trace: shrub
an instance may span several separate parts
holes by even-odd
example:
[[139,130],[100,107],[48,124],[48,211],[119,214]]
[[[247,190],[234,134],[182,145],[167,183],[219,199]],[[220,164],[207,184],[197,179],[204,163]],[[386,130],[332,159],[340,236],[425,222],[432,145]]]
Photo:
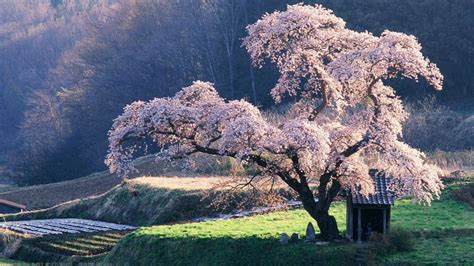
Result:
[[0,245],[1,253],[4,257],[9,258],[16,253],[21,246],[23,239],[19,236],[15,234],[10,231],[5,229],[4,233],[0,235]]
[[375,254],[373,255],[383,255],[388,254],[392,252],[403,252],[410,251],[414,249],[414,236],[411,232],[404,229],[398,228],[392,228],[388,233],[384,235],[376,233],[371,236],[369,240],[371,244],[372,249]]
[[471,115],[465,119],[454,129],[456,134],[455,135],[455,142],[458,146],[459,149],[459,147],[470,148],[470,149],[474,148],[474,115]]
[[466,202],[467,203],[472,207],[474,208],[474,183],[472,183],[465,186],[458,190],[455,190],[450,193],[450,197],[453,199],[460,201]]
[[387,235],[388,243],[389,243],[392,250],[401,251],[408,251],[413,250],[414,246],[414,238],[412,233],[406,230],[398,228],[393,228]]
[[473,142],[470,136],[474,136],[474,130],[471,129],[474,122],[474,117],[470,116],[458,111],[452,111],[449,107],[438,104],[434,97],[429,97],[421,101],[407,106],[407,110],[410,115],[404,126],[403,132],[404,138],[408,144],[425,151],[434,151],[438,149],[446,151],[468,150],[472,148]]

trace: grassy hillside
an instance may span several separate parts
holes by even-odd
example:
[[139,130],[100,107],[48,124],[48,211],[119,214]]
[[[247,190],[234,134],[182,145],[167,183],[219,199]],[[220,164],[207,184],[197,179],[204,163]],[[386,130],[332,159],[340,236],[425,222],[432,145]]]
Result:
[[[304,237],[306,224],[313,220],[301,209],[282,211],[236,219],[195,223],[181,223],[194,217],[211,215],[213,211],[206,208],[207,202],[202,202],[204,191],[223,178],[221,177],[189,178],[183,177],[170,178],[166,177],[154,178],[149,177],[130,180],[101,195],[68,202],[45,210],[2,216],[8,220],[16,220],[61,217],[87,218],[143,226],[158,224],[170,224],[142,228],[128,235],[120,241],[106,257],[96,255],[109,250],[115,242],[98,243],[97,236],[82,236],[65,239],[61,238],[31,243],[18,258],[29,261],[35,256],[43,256],[44,261],[71,261],[71,254],[82,260],[85,256],[94,255],[90,260],[111,263],[146,265],[193,264],[199,265],[234,264],[273,264],[277,265],[314,264],[341,265],[352,264],[352,260],[357,248],[349,242],[341,241],[325,246],[320,246],[302,241],[283,246],[278,241],[282,232],[290,234],[295,232]],[[434,264],[474,264],[474,255],[471,251],[474,247],[474,210],[466,203],[449,199],[450,194],[469,184],[474,184],[473,178],[462,181],[450,181],[441,200],[434,202],[432,206],[414,205],[408,200],[398,200],[392,211],[392,226],[412,231],[415,236],[415,248],[408,252],[379,255],[373,258],[376,263],[405,264],[429,263]],[[336,202],[331,210],[338,220],[339,229],[345,230],[345,202]]]
[[84,218],[139,226],[168,223],[189,220],[195,217],[208,215],[212,212],[206,207],[209,203],[202,201],[204,192],[196,190],[187,190],[164,188],[166,187],[150,186],[143,182],[137,183],[132,180],[115,187],[111,190],[101,195],[72,201],[47,209],[16,214],[11,214],[0,216],[2,219],[11,220],[23,220],[57,218]]
[[[303,236],[306,225],[312,219],[302,210],[293,210],[286,212],[279,212],[242,218],[209,222],[181,224],[168,226],[159,226],[143,228],[125,237],[106,258],[106,262],[136,265],[190,265],[226,265],[230,264],[251,265],[279,265],[292,264],[297,261],[303,264],[318,261],[332,262],[334,264],[344,263],[350,260],[354,251],[354,247],[340,243],[329,246],[318,246],[303,242],[286,246],[279,244],[278,237],[283,232],[291,233],[296,232]],[[339,203],[331,210],[343,227],[344,215],[344,204]],[[333,254],[337,252],[339,254],[338,258],[333,258]]]
[[416,238],[414,250],[406,252],[395,253],[377,258],[380,263],[386,265],[474,265],[474,229],[470,230],[462,230],[441,232],[435,233],[430,236]]
[[[27,241],[17,255],[20,260],[31,261],[38,261],[38,255],[41,261],[75,261],[84,259],[100,262],[140,265],[194,264],[199,265],[240,264],[315,264],[340,265],[351,264],[357,248],[352,244],[343,240],[324,247],[302,241],[283,246],[278,241],[282,232],[290,234],[295,232],[304,237],[306,224],[312,220],[304,210],[296,209],[236,219],[195,223],[185,223],[145,227],[130,234],[120,241],[106,257],[99,254],[110,249],[120,237],[103,239],[103,236],[74,236],[67,238],[60,237],[44,241],[40,240]],[[193,188],[206,189],[220,178],[139,178],[118,186],[101,196],[70,202],[46,210],[7,216],[8,219],[28,219],[58,217],[76,217],[97,219],[138,225],[161,224],[185,221],[197,216],[208,215],[212,212],[206,209],[206,204],[201,201],[203,192]],[[472,180],[465,182],[451,182],[440,200],[434,202],[432,206],[415,205],[408,200],[399,200],[393,208],[391,225],[395,228],[405,228],[415,233],[415,248],[408,252],[379,255],[373,258],[376,263],[409,264],[429,263],[442,264],[462,263],[469,264],[474,261],[474,256],[471,251],[474,247],[474,210],[468,204],[450,199],[449,195],[467,184],[473,184]],[[336,202],[331,209],[332,214],[336,216],[340,230],[345,231],[345,202]]]
[[47,263],[59,262],[63,263],[84,262],[92,260],[96,260],[112,249],[113,246],[125,235],[130,231],[109,231],[107,232],[102,232],[75,234],[46,236],[35,238],[22,238],[21,245],[12,253],[11,257],[16,260],[33,263]]
[[[70,201],[100,195],[108,191],[123,181],[120,177],[107,171],[92,174],[88,176],[68,181],[48,184],[22,187],[14,187],[0,193],[0,198],[5,199],[25,205],[30,210],[47,208]],[[197,155],[193,157],[196,163],[197,170],[193,171],[183,171],[180,167],[181,163],[177,162],[174,166],[164,162],[160,163],[156,163],[153,155],[138,158],[134,162],[139,172],[134,174],[137,176],[154,176],[181,177],[201,175],[227,175],[236,166],[227,158],[219,158],[212,156]],[[191,180],[185,180],[185,182],[176,182],[174,186],[170,181],[165,184],[167,188],[184,188],[184,184],[189,188],[193,188],[188,181]],[[205,188],[211,183],[205,184],[206,187],[197,187],[194,189],[200,189]],[[141,180],[149,184],[151,180]],[[158,183],[164,181],[160,179]],[[155,187],[157,182],[155,179]]]
[[62,182],[43,185],[39,185],[15,188],[2,193],[0,193],[0,198],[6,199],[15,202],[25,205],[29,209],[38,209],[50,207],[58,204],[77,199],[101,194],[109,190],[116,185],[120,183],[122,179],[115,175],[105,172],[98,173],[95,173],[89,176],[73,180]]
[[[208,189],[218,182],[222,181],[223,177],[198,177],[194,178],[184,177],[143,177],[128,181],[99,196],[68,202],[48,209],[15,214],[3,215],[1,219],[12,220],[23,220],[57,218],[67,218],[76,217],[135,225],[167,224],[168,223],[188,221],[195,217],[212,215],[216,212],[208,208],[209,202],[203,199],[206,194],[204,190]],[[105,239],[103,234],[92,233],[94,234],[67,235],[43,237],[23,240],[20,249],[14,253],[14,258],[24,261],[33,262],[72,262],[93,260],[102,254],[111,250],[119,238],[106,233]]]
[[[291,210],[243,218],[219,221],[147,227],[138,230],[123,238],[105,259],[108,263],[129,263],[135,265],[161,265],[174,264],[215,265],[219,264],[232,265],[257,264],[293,265],[312,264],[344,265],[351,264],[355,246],[347,242],[334,243],[328,246],[319,246],[301,241],[295,244],[281,245],[278,240],[281,233],[297,232],[300,236],[304,235],[305,225],[312,220],[303,210]],[[474,210],[465,203],[452,200],[445,193],[441,200],[433,202],[432,206],[415,205],[408,200],[399,200],[393,208],[392,228],[406,228],[415,234],[415,249],[407,252],[375,257],[377,263],[410,264],[470,264],[474,262]],[[331,212],[336,216],[340,229],[345,229],[345,203],[339,202],[333,205]],[[458,184],[451,184],[448,190],[458,189]]]

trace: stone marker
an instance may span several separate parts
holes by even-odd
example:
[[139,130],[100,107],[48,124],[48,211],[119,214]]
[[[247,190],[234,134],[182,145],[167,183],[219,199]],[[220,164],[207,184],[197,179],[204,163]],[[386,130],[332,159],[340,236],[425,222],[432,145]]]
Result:
[[306,240],[309,241],[315,241],[316,239],[316,235],[314,227],[311,222],[309,222],[306,229]]
[[297,242],[299,238],[299,235],[297,233],[293,233],[290,238],[290,242]]
[[322,246],[327,245],[329,245],[329,242],[319,241],[315,243],[317,244],[316,245]]
[[283,233],[280,238],[281,245],[282,244],[288,244],[289,238],[288,234],[284,233]]

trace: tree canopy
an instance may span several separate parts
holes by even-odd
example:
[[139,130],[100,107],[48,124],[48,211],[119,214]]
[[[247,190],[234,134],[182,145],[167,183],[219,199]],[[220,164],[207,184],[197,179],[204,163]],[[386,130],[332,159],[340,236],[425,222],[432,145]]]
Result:
[[172,160],[185,157],[198,152],[235,158],[242,162],[257,165],[262,178],[279,178],[298,194],[309,214],[318,222],[323,238],[331,241],[339,234],[335,219],[328,214],[329,207],[341,188],[367,195],[374,190],[373,181],[369,173],[369,168],[375,168],[392,177],[391,187],[399,195],[407,195],[429,203],[435,196],[439,196],[442,185],[435,166],[425,163],[424,154],[402,141],[402,124],[407,117],[403,104],[393,88],[386,84],[387,80],[401,77],[418,80],[421,76],[436,89],[441,90],[443,77],[436,65],[423,56],[420,44],[414,36],[385,30],[380,36],[348,29],[344,20],[334,15],[332,11],[319,5],[311,6],[298,4],[288,6],[286,11],[267,14],[247,28],[248,35],[243,42],[255,65],[261,65],[266,58],[276,65],[280,76],[270,95],[279,103],[285,94],[296,99],[283,122],[275,124],[267,121],[258,108],[245,100],[224,101],[210,83],[198,81],[180,91],[173,98],[156,98],[148,102],[138,101],[126,106],[123,114],[116,119],[109,133],[109,152],[106,162],[112,171],[126,174],[133,169],[132,159],[137,148],[136,142],[149,136],[161,149],[157,158]]
[[[195,80],[206,80],[213,83],[222,97],[230,100],[244,98],[253,104],[268,110],[274,106],[270,92],[280,76],[276,64],[269,64],[261,68],[254,68],[242,40],[246,35],[245,26],[254,23],[266,12],[270,12],[301,1],[193,0],[186,1],[168,0],[86,0],[59,0],[51,1],[29,0],[25,1],[7,1],[0,6],[0,164],[6,164],[19,176],[17,180],[22,183],[43,183],[75,178],[105,169],[103,162],[107,148],[107,133],[113,118],[119,115],[124,105],[136,100],[149,100],[155,97],[169,97]],[[425,151],[469,149],[460,132],[470,124],[462,122],[473,107],[472,68],[474,55],[472,27],[474,20],[469,14],[474,10],[474,2],[469,0],[451,1],[438,0],[398,1],[307,0],[306,4],[322,4],[333,10],[347,22],[349,28],[361,31],[367,30],[379,36],[387,29],[415,35],[423,44],[423,53],[436,62],[445,77],[443,91],[432,91],[423,79],[418,83],[397,79],[387,81],[405,101],[416,101],[430,94],[435,95],[439,102],[461,110],[452,128],[461,128],[454,132],[457,136],[446,141],[435,141],[426,134],[417,134],[406,139],[410,144]],[[290,97],[282,97],[283,105],[294,100]],[[425,132],[438,132],[430,126]]]

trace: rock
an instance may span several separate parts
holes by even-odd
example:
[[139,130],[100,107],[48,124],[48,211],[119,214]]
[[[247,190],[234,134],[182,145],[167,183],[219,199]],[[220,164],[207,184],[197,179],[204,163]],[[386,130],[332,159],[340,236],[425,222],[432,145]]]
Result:
[[311,222],[309,222],[306,229],[306,240],[309,241],[315,241],[316,239],[316,235],[314,227]]
[[297,242],[299,238],[299,235],[297,233],[293,233],[290,238],[290,242]]
[[280,243],[283,244],[288,244],[289,240],[289,238],[288,234],[284,233],[283,233],[280,238]]

